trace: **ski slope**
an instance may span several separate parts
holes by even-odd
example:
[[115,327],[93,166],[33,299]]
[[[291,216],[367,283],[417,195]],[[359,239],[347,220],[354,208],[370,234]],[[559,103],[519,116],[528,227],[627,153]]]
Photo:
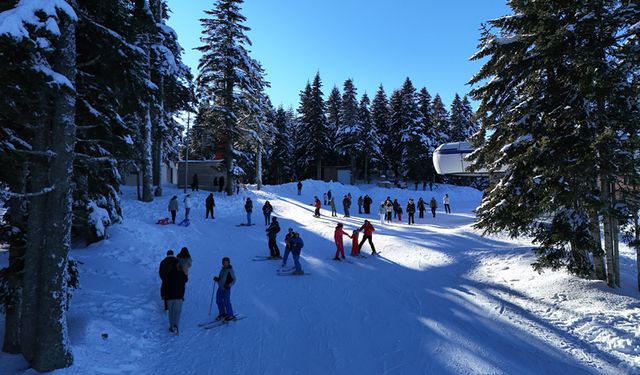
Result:
[[[81,288],[74,295],[68,316],[69,330],[76,365],[54,372],[60,374],[640,374],[640,295],[634,289],[634,253],[622,247],[623,288],[612,291],[601,282],[581,280],[561,272],[539,275],[529,267],[533,259],[528,240],[481,236],[471,225],[482,193],[470,188],[439,185],[432,192],[352,186],[303,180],[303,195],[297,196],[295,183],[265,187],[263,191],[242,191],[239,196],[227,197],[216,193],[216,220],[204,219],[204,200],[209,192],[194,193],[190,227],[155,225],[157,219],[168,216],[166,205],[172,194],[178,195],[182,210],[182,191],[167,187],[166,195],[149,204],[135,201],[135,190],[124,187],[123,204],[125,223],[109,228],[109,240],[72,251],[72,256],[81,262]],[[178,337],[170,334],[160,298],[157,268],[167,249],[177,250],[188,246],[193,258]],[[251,261],[255,255],[269,255],[261,207],[266,199],[273,203],[274,213],[281,221],[280,248],[284,252],[283,236],[291,226],[303,237],[302,266],[311,276],[277,277],[278,261]],[[375,200],[369,217],[376,229],[373,240],[381,256],[355,260],[351,263],[334,261],[333,229],[341,221],[349,233],[368,216],[358,214],[357,197],[366,193]],[[235,311],[249,318],[207,331],[196,325],[212,318],[208,314],[213,282],[223,256],[230,256],[238,280],[230,295]],[[376,208],[385,197],[398,198],[405,209],[407,199],[435,196],[440,206],[445,192],[451,197],[452,214],[446,215],[440,207],[434,220],[429,212],[412,227],[400,222],[380,226]],[[321,197],[331,187],[340,216],[331,219],[329,206],[323,206],[321,219],[313,218],[313,195]],[[0,373],[30,373],[20,356],[0,355]],[[237,227],[245,218],[243,199],[248,195],[254,200],[253,227]],[[351,218],[342,218],[341,197],[349,191],[352,195]],[[345,254],[349,254],[352,242],[345,237]],[[363,245],[363,254],[370,254],[369,245]]]

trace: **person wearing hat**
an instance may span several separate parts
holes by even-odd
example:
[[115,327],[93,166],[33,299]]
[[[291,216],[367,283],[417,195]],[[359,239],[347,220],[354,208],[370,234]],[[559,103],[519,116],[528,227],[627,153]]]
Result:
[[177,261],[165,276],[165,300],[168,308],[169,326],[170,332],[177,333],[179,332],[179,324],[185,291],[185,285],[188,280],[187,276],[182,269],[179,262]]
[[271,223],[266,231],[268,238],[268,245],[270,253],[270,257],[280,259],[281,258],[278,246],[277,245],[277,241],[276,237],[280,230],[280,226],[277,217],[273,217]]
[[288,232],[285,236],[285,248],[282,265],[281,266],[282,268],[286,267],[288,257],[291,251],[290,241],[292,238],[294,234],[294,232],[293,228],[288,228]]
[[214,277],[214,281],[218,283],[218,290],[216,294],[216,302],[219,312],[219,314],[216,319],[219,320],[231,320],[235,319],[230,299],[231,287],[236,283],[236,277],[233,269],[230,263],[229,257],[224,257],[222,260],[222,268],[218,276]]
[[336,251],[335,255],[334,260],[338,260],[345,259],[344,251],[343,236],[347,236],[347,237],[351,238],[351,236],[343,230],[343,223],[338,223],[335,229],[334,235],[334,239],[336,244]]
[[409,225],[414,224],[415,224],[415,218],[414,218],[416,207],[414,202],[413,199],[409,199],[406,209],[407,210],[408,222]]
[[160,291],[161,293],[161,297],[164,302],[164,309],[168,310],[166,295],[166,278],[168,274],[171,270],[175,268],[175,264],[179,263],[178,259],[174,255],[173,250],[168,250],[165,258],[161,262],[159,266],[159,276],[161,280],[161,287]]

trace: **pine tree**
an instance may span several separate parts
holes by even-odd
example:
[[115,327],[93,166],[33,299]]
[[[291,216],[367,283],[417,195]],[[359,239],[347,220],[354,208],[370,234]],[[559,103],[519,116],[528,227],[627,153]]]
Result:
[[321,78],[319,73],[317,73],[312,84],[307,86],[301,95],[299,112],[300,116],[300,125],[305,131],[302,135],[301,143],[306,151],[307,157],[304,161],[306,166],[310,166],[312,161],[315,165],[315,176],[319,181],[322,177],[322,164],[331,146],[330,145],[325,108],[325,103],[323,99],[322,86]]
[[341,122],[340,115],[342,111],[342,97],[340,91],[337,86],[334,86],[331,91],[326,102],[328,132],[330,141],[333,146],[330,150],[327,156],[327,162],[334,164],[338,164],[339,156],[340,153],[338,145],[340,142],[340,136]]
[[456,93],[450,107],[449,128],[447,133],[449,140],[457,142],[465,140],[464,136],[467,125],[462,100],[458,94]]
[[476,115],[468,99],[467,95],[465,95],[462,100],[462,134],[461,134],[464,140],[469,140],[478,130],[478,124],[476,120]]
[[389,169],[393,172],[396,179],[399,179],[402,174],[403,146],[403,132],[405,129],[404,99],[401,90],[394,90],[389,101],[389,121],[388,132],[384,138],[382,147],[388,161]]
[[489,22],[499,33],[484,29],[479,50],[474,59],[490,58],[470,83],[484,83],[472,91],[472,97],[480,102],[479,111],[482,127],[478,135],[490,135],[473,157],[477,166],[493,170],[504,166],[507,172],[486,192],[478,212],[477,226],[488,232],[507,230],[512,236],[531,235],[539,246],[535,249],[538,259],[534,266],[538,269],[567,267],[570,272],[584,276],[592,274],[589,252],[597,259],[601,256],[593,234],[599,226],[598,214],[603,214],[608,281],[611,286],[617,285],[616,222],[619,213],[612,200],[614,193],[611,188],[617,176],[638,174],[628,167],[635,152],[632,144],[628,142],[638,130],[632,114],[638,113],[638,102],[625,99],[634,95],[628,70],[622,68],[611,54],[622,41],[618,37],[623,26],[614,11],[620,4],[615,1],[585,0],[579,8],[572,4],[548,0],[525,4],[517,2],[509,3],[518,16],[507,16]]
[[433,120],[434,132],[434,142],[438,145],[449,142],[455,141],[449,137],[449,114],[439,94],[436,94],[433,100],[432,105]]
[[231,176],[239,174],[239,168],[235,156],[238,151],[235,147],[241,136],[238,126],[238,119],[243,111],[249,112],[255,102],[254,98],[259,97],[263,83],[262,74],[256,61],[251,58],[247,49],[252,44],[246,34],[250,29],[242,24],[246,19],[240,12],[240,6],[243,0],[218,0],[215,4],[215,9],[204,12],[210,17],[201,20],[204,30],[201,40],[203,45],[197,48],[202,54],[198,67],[200,71],[197,81],[199,92],[205,103],[209,106],[208,113],[214,113],[217,117],[222,119],[221,130],[217,132],[221,137],[220,141],[224,146],[225,168],[230,178],[225,178],[227,195],[233,195],[233,183]]
[[293,155],[292,135],[293,129],[293,119],[290,114],[281,106],[275,111],[274,122],[274,142],[268,153],[268,175],[273,183],[280,184],[290,181],[293,172],[291,168],[291,162]]
[[361,133],[361,126],[358,122],[358,110],[357,91],[351,79],[347,79],[344,83],[343,87],[342,104],[340,115],[340,125],[337,140],[337,147],[340,151],[342,155],[346,157],[349,161],[351,169],[351,184],[354,184],[357,173],[357,153],[355,149],[358,140],[357,136]]
[[427,161],[425,167],[425,182],[428,178],[432,182],[436,174],[432,159],[435,148],[439,146],[436,142],[437,137],[436,136],[431,99],[431,96],[426,88],[424,86],[418,94],[418,108],[421,117],[423,130],[426,137],[425,141],[428,142],[426,146],[427,148]]
[[411,80],[408,77],[405,81],[401,90],[402,94],[403,119],[402,122],[402,162],[403,176],[414,181],[418,181],[426,178],[429,150],[429,141],[419,107],[418,96]]
[[374,128],[378,130],[379,158],[379,168],[386,173],[386,170],[390,169],[390,163],[389,156],[391,155],[391,151],[389,148],[391,135],[389,126],[390,122],[390,114],[389,103],[383,86],[380,85],[372,102],[371,109],[371,114]]
[[355,149],[363,166],[363,178],[367,184],[370,182],[370,171],[371,165],[376,163],[380,151],[379,146],[379,141],[378,132],[375,126],[370,109],[370,101],[368,96],[365,92],[360,101],[358,111],[358,122],[360,125],[357,137],[358,141],[356,145]]

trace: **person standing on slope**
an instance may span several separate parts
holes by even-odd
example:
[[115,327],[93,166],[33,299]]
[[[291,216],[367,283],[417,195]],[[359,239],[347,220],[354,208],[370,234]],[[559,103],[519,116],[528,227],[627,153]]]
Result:
[[432,197],[429,204],[432,214],[432,215],[435,219],[436,216],[436,213],[437,203],[434,197]]
[[190,194],[187,194],[184,199],[183,202],[185,206],[185,217],[184,221],[189,221],[189,216],[190,210],[192,206]]
[[180,263],[176,262],[166,275],[165,278],[165,293],[166,302],[168,307],[169,327],[169,332],[179,333],[179,324],[185,291],[185,285],[188,280],[187,275],[180,269]]
[[231,287],[236,283],[236,276],[230,262],[230,260],[227,256],[222,259],[222,268],[218,276],[214,277],[214,281],[218,283],[218,290],[216,294],[216,302],[219,312],[219,314],[216,319],[219,320],[231,320],[235,319],[230,299],[231,291]]
[[265,222],[265,226],[271,224],[271,214],[273,210],[273,208],[269,201],[265,201],[265,203],[262,208],[262,209],[264,216]]
[[268,238],[268,245],[270,253],[270,257],[275,259],[281,258],[277,244],[277,235],[280,231],[280,226],[278,220],[277,222],[277,217],[273,217],[271,223],[266,231]]
[[343,203],[344,217],[346,218],[350,217],[349,213],[349,209],[351,204],[351,200],[345,195],[343,199]]
[[172,219],[172,223],[175,224],[175,220],[176,218],[177,212],[179,209],[179,205],[177,199],[178,197],[174,195],[170,200],[169,204],[168,205],[168,211],[170,211]]
[[164,309],[168,310],[166,295],[166,278],[170,271],[175,268],[175,265],[179,263],[177,258],[174,255],[173,250],[168,250],[164,259],[160,262],[159,269],[159,276],[161,280],[161,286],[160,291],[161,297],[164,302]]
[[335,256],[333,259],[338,261],[342,259],[345,259],[343,239],[343,236],[347,236],[347,237],[351,238],[343,229],[343,225],[342,223],[338,223],[335,229],[334,236],[335,243],[337,248]]
[[330,197],[332,198],[329,198],[329,203],[331,210],[331,216],[333,217],[337,217],[337,212],[335,204],[334,197]]
[[419,218],[424,218],[424,213],[426,209],[425,207],[425,203],[422,197],[420,197],[418,201],[417,206],[419,214]]
[[191,187],[192,189],[192,191],[199,191],[199,187],[198,186],[199,184],[198,177],[197,173],[193,175]]
[[352,242],[351,253],[350,255],[355,257],[359,255],[359,245],[358,243],[359,229],[354,229],[351,236]]
[[398,221],[401,222],[402,220],[403,209],[401,205],[399,204],[398,203],[397,211]]
[[247,214],[247,225],[250,226],[251,226],[251,219],[253,204],[251,199],[249,198],[251,197],[247,197],[244,207]]
[[327,198],[328,202],[330,202],[332,198],[332,192],[330,188],[327,193]]
[[381,203],[378,209],[378,213],[380,218],[380,224],[383,225],[384,223],[384,219],[386,215],[386,210],[384,202],[381,202]]
[[281,267],[283,268],[286,267],[288,257],[291,251],[290,241],[293,236],[294,233],[293,228],[288,228],[288,232],[285,236],[285,250]]
[[192,267],[192,259],[188,250],[186,247],[183,247],[179,253],[176,257],[180,265],[180,269],[188,276],[190,268]]
[[303,186],[301,181],[298,181],[297,186],[297,195],[301,196],[302,186]]
[[391,223],[392,222],[393,204],[390,199],[389,197],[388,197],[385,204],[386,215],[386,219],[387,223]]
[[358,211],[359,209],[358,213],[361,214],[362,214],[363,198],[362,196],[359,196],[357,201],[358,207]]
[[210,214],[213,220],[214,218],[214,211],[215,203],[213,193],[210,193],[206,199],[205,203],[206,209],[206,217],[204,218],[208,218]]
[[327,194],[325,193],[323,193],[323,205],[327,205]]
[[368,195],[365,195],[364,199],[363,197],[363,202],[364,214],[370,214],[370,211],[371,205],[373,201]]
[[400,205],[397,199],[394,199],[393,204],[393,209],[394,215],[398,221],[401,221],[400,214],[399,216]]
[[450,214],[451,212],[449,198],[448,194],[445,194],[444,198],[443,199],[443,203],[445,210],[446,213]]
[[372,240],[372,235],[375,230],[375,229],[371,223],[367,220],[366,219],[363,225],[359,230],[363,232],[364,234],[363,238],[362,239],[358,246],[358,252],[360,252],[361,248],[365,241],[369,240],[368,241],[371,247],[372,251],[371,255],[376,255],[377,253],[375,249],[375,247]]
[[303,249],[304,243],[300,237],[298,232],[293,233],[292,239],[291,237],[290,242],[291,251],[295,266],[295,271],[292,273],[295,275],[303,275],[304,273],[301,267],[300,261],[299,261],[302,247]]
[[409,199],[409,201],[406,208],[407,212],[408,220],[408,225],[415,224],[415,219],[414,217],[416,208],[413,199]]
[[316,196],[314,196],[314,205],[315,209],[314,213],[314,217],[318,218],[322,215],[320,215],[321,203],[318,197]]

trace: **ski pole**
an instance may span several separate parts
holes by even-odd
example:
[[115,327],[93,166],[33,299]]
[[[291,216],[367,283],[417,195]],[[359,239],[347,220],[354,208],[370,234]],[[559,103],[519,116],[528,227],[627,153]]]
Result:
[[215,293],[215,283],[214,281],[212,294],[211,298],[209,311],[208,315],[211,315],[212,307],[213,302]]

